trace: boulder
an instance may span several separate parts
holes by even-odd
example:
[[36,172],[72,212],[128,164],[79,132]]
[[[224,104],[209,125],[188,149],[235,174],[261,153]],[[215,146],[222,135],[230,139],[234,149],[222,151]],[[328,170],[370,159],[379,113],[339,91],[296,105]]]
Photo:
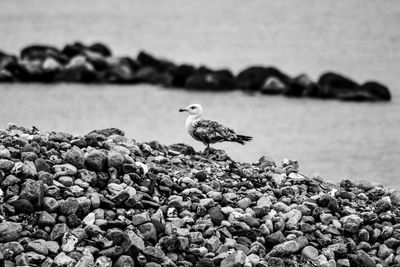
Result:
[[171,84],[172,86],[181,88],[185,86],[187,81],[189,77],[193,76],[196,72],[196,68],[194,66],[186,64],[182,64],[184,65],[180,65],[175,69],[171,72],[173,78]]
[[247,90],[256,91],[261,90],[261,89],[269,77],[274,77],[280,81],[287,86],[290,81],[290,77],[279,70],[273,67],[254,66],[243,70],[237,76],[235,80],[236,88]]
[[369,93],[374,100],[390,101],[391,99],[391,94],[388,88],[384,85],[374,81],[367,81],[369,82],[365,82],[360,88],[360,91]]
[[337,73],[332,72],[328,72],[321,75],[317,83],[320,89],[319,93],[316,94],[317,97],[324,98],[343,98],[348,97],[353,94],[353,95],[357,94],[360,86],[354,81],[349,78]]

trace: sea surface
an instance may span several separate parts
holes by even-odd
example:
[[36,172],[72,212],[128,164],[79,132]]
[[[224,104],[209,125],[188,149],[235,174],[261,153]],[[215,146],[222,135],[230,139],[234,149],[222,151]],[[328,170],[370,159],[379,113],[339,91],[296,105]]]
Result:
[[254,141],[244,146],[237,144],[218,144],[213,147],[226,149],[234,160],[255,162],[263,155],[272,156],[278,163],[284,158],[299,160],[301,171],[311,175],[317,173],[326,179],[337,182],[343,179],[363,179],[400,189],[400,30],[400,2],[393,0],[382,1],[368,0],[329,1],[325,0],[241,1],[188,1],[178,0],[168,1],[122,0],[113,2],[104,0],[90,1],[66,0],[38,1],[17,0],[13,1],[0,1],[0,49],[14,54],[29,43],[45,43],[60,46],[73,41],[93,42],[101,41],[109,45],[117,55],[135,55],[142,49],[159,56],[181,63],[205,64],[213,68],[227,67],[236,72],[250,65],[274,65],[291,75],[306,73],[316,80],[324,71],[336,71],[347,75],[361,83],[372,78],[386,84],[392,91],[393,101],[389,103],[357,103],[308,99],[297,99],[275,96],[251,95],[238,91],[220,93],[187,91],[178,89],[168,89],[146,85],[127,86],[62,84],[0,84],[0,129],[4,129],[9,121],[26,126],[34,125],[43,130],[52,130],[83,134],[97,128],[116,127],[125,130],[127,136],[140,141],[158,140],[165,144],[185,142],[202,151],[204,146],[192,139],[184,130],[185,115],[177,110],[191,103],[201,103],[207,117],[221,122],[235,129],[241,134],[254,136]]

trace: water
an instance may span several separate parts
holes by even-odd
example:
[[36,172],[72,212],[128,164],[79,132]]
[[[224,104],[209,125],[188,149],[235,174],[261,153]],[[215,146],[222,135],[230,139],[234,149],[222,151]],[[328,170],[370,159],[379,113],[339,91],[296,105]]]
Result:
[[142,48],[175,61],[209,65],[213,67],[228,67],[236,72],[249,64],[273,64],[292,75],[305,72],[316,78],[325,70],[335,70],[347,74],[360,82],[372,78],[382,81],[391,88],[395,99],[389,104],[344,102],[251,95],[236,91],[228,93],[205,93],[159,88],[146,85],[129,86],[13,84],[0,85],[0,127],[5,128],[8,121],[27,126],[34,125],[44,130],[54,130],[82,134],[94,129],[113,126],[124,129],[129,136],[141,141],[158,140],[166,144],[185,141],[201,151],[203,146],[190,138],[184,130],[185,115],[177,112],[179,108],[195,102],[203,104],[206,116],[222,122],[236,129],[240,133],[254,136],[254,141],[245,146],[234,144],[222,144],[215,147],[225,149],[235,160],[255,162],[261,155],[270,155],[278,161],[286,157],[299,160],[301,169],[308,174],[318,173],[329,180],[338,181],[344,178],[365,179],[400,188],[397,178],[400,170],[400,142],[398,135],[400,124],[399,86],[400,36],[396,26],[400,24],[400,4],[395,1],[371,1],[357,0],[337,2],[312,0],[302,1],[253,1],[244,5],[241,1],[161,1],[156,4],[145,1],[119,1],[111,5],[109,1],[102,0],[93,5],[83,1],[20,1],[0,1],[0,23],[1,49],[16,53],[26,44],[34,42],[48,43],[60,46],[75,40],[90,42],[100,40],[109,44],[116,54],[134,55]]

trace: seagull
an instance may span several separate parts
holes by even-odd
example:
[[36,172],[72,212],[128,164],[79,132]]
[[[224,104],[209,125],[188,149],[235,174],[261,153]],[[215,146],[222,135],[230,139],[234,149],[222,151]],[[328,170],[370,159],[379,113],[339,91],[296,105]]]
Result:
[[210,144],[221,142],[235,142],[243,145],[247,142],[252,140],[252,137],[243,135],[239,135],[235,133],[235,131],[215,121],[203,118],[202,114],[203,112],[202,106],[199,104],[192,104],[184,108],[179,109],[179,112],[187,112],[190,114],[186,120],[186,129],[191,136],[196,140],[202,142],[206,147],[205,152],[208,156],[210,149]]

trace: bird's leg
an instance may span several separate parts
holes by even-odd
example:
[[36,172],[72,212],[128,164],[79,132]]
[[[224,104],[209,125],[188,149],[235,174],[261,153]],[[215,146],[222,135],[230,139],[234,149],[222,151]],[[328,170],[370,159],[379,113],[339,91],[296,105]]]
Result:
[[208,157],[210,153],[210,146],[208,143],[207,146],[203,153],[204,153],[206,157]]

